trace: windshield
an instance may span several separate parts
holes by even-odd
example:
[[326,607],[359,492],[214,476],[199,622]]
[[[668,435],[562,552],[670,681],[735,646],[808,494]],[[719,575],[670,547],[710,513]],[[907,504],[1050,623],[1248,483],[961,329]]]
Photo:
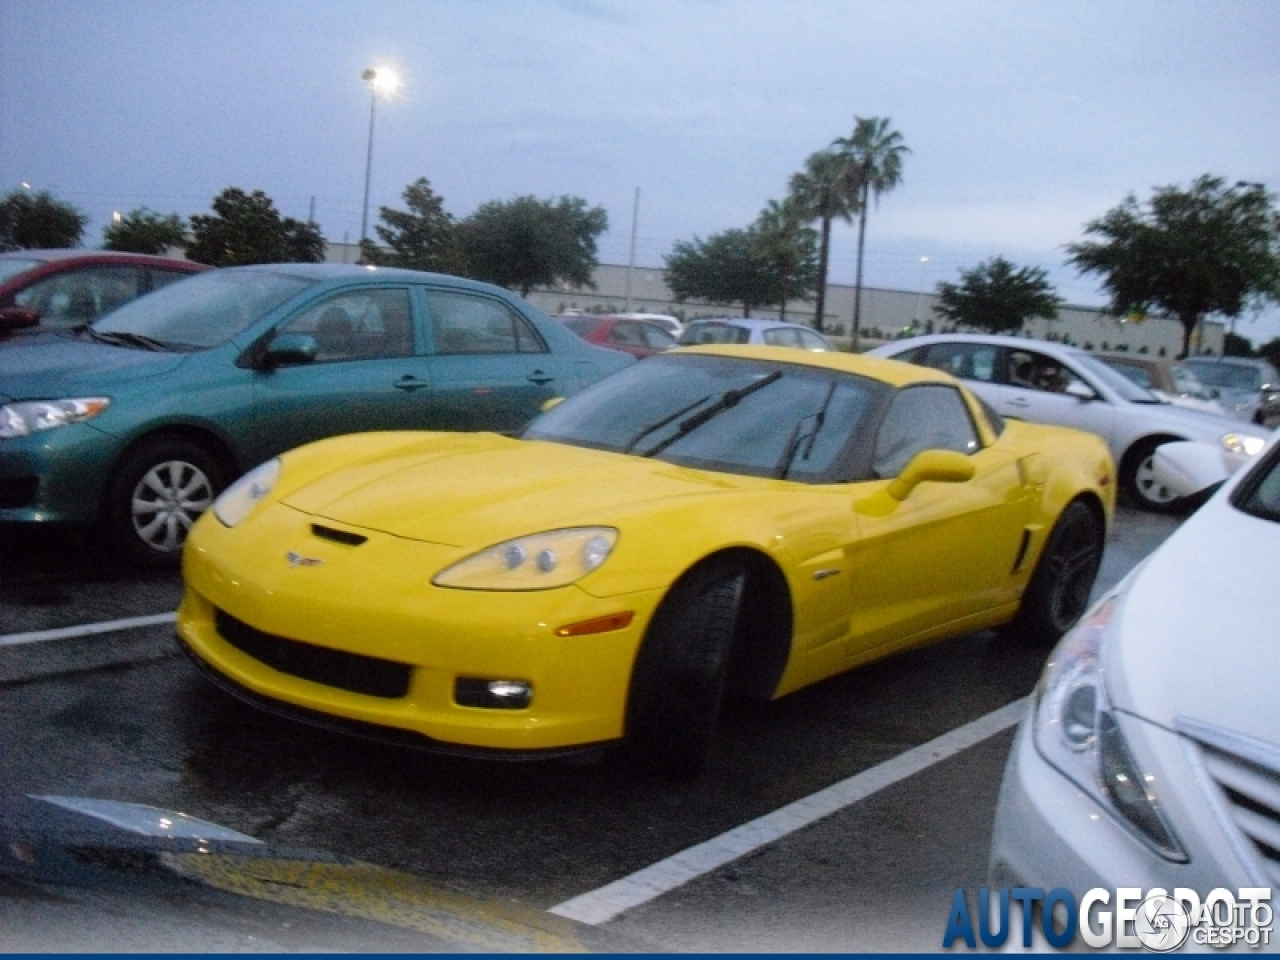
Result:
[[1262,388],[1262,375],[1260,369],[1251,365],[1209,361],[1187,361],[1202,382],[1214,387],[1238,391],[1253,392]]
[[111,336],[122,341],[139,338],[155,344],[199,349],[208,348],[224,342],[255,323],[266,314],[316,281],[278,273],[262,271],[215,271],[201,273],[171,284],[121,307],[91,325],[90,334]]
[[33,268],[41,264],[39,260],[16,257],[10,258],[0,258],[0,281],[3,281]]
[[1232,498],[1233,503],[1239,508],[1255,516],[1275,522],[1280,522],[1280,445],[1274,446],[1270,453],[1242,483]]
[[754,476],[779,477],[813,483],[838,481],[844,459],[879,394],[891,389],[877,381],[835,371],[784,363],[709,356],[655,357],[614,374],[536,419],[524,432],[525,439],[550,441],[655,458],[685,466]]
[[1153,394],[1135,383],[1112,367],[1097,358],[1084,353],[1071,353],[1072,359],[1089,373],[1127,401],[1135,403],[1156,404],[1163,402]]

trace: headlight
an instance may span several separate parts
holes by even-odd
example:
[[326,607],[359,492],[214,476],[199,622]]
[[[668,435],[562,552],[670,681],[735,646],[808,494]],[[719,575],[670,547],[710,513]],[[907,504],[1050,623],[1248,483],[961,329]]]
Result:
[[600,567],[609,556],[618,538],[618,530],[606,527],[583,527],[550,531],[519,538],[492,546],[441,571],[431,581],[437,586],[463,589],[521,591],[548,589],[569,585]]
[[35,432],[89,420],[101,413],[110,403],[109,398],[96,397],[92,398],[75,398],[46,401],[33,401],[9,403],[0,408],[0,438],[13,438],[25,436]]
[[1253,456],[1263,449],[1266,443],[1264,438],[1234,433],[1227,433],[1220,438],[1221,445],[1229,452],[1243,456]]
[[1119,727],[1107,695],[1101,663],[1101,648],[1118,601],[1113,595],[1063,638],[1051,655],[1037,688],[1033,727],[1034,743],[1043,757],[1120,820],[1161,856],[1178,863],[1189,859],[1160,810],[1154,776],[1144,773],[1137,765]]
[[233,527],[242,521],[260,501],[270,493],[277,481],[282,462],[277,458],[260,465],[247,473],[229,487],[215,500],[212,509],[216,517],[227,527]]

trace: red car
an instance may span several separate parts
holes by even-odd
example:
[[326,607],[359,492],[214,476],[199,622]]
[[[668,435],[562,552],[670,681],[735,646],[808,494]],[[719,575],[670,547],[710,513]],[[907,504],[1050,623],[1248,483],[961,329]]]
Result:
[[0,255],[0,338],[13,331],[38,326],[42,329],[71,327],[92,321],[102,314],[162,286],[195,273],[211,269],[206,265],[180,259],[119,252],[76,249],[14,250]]
[[659,324],[644,320],[606,315],[568,315],[555,318],[581,338],[596,345],[625,352],[640,359],[665,351],[675,345],[675,337]]

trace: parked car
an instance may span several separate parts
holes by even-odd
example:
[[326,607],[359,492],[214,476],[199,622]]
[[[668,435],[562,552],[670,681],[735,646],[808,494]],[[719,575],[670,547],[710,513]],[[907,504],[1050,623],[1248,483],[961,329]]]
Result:
[[1274,440],[1256,462],[1235,475],[1138,568],[1104,596],[1052,653],[1015,739],[1000,789],[990,856],[990,887],[1066,888],[1078,897],[1093,888],[1184,889],[1204,896],[1222,887],[1238,897],[1242,888],[1275,888],[1280,880],[1280,699],[1275,696],[1276,631],[1280,602],[1275,586],[1275,558],[1280,555],[1280,442]]
[[1217,390],[1221,401],[1231,414],[1245,421],[1270,426],[1280,426],[1280,375],[1268,361],[1262,359],[1238,357],[1192,357],[1184,361],[1203,383]]
[[[1114,470],[1105,445],[1092,434],[993,418],[956,380],[937,372],[850,354],[748,346],[721,346],[672,351],[610,376],[534,419],[521,435],[372,434],[322,441],[273,459],[229,488],[194,529],[186,550],[179,636],[210,677],[252,702],[334,727],[437,750],[518,756],[550,755],[626,742],[646,759],[677,772],[693,772],[704,762],[724,696],[774,698],[892,652],[986,627],[1012,624],[1023,639],[1057,637],[1074,623],[1088,601],[1114,507]],[[1022,459],[1036,462],[1034,475],[1009,469]]]
[[446,276],[344,265],[284,264],[209,271],[163,288],[80,328],[21,338],[0,349],[0,523],[100,525],[128,558],[143,563],[177,563],[187,529],[223,487],[247,469],[293,446],[340,433],[386,429],[517,430],[551,397],[565,396],[634,360],[624,354],[590,346],[505,290]]
[[627,319],[636,319],[649,321],[657,324],[676,337],[683,331],[684,325],[678,318],[668,315],[637,312],[625,312],[612,315]]
[[697,319],[687,323],[678,340],[678,345],[683,346],[713,344],[756,344],[804,349],[812,351],[832,351],[836,348],[824,337],[808,326],[787,322],[744,317],[734,318]]
[[1086,351],[1061,344],[1009,336],[974,334],[937,334],[889,343],[868,352],[949,371],[964,380],[1002,416],[1063,425],[1091,431],[1105,438],[1117,463],[1120,487],[1139,506],[1155,511],[1171,511],[1181,508],[1177,494],[1156,482],[1152,472],[1152,453],[1163,443],[1179,440],[1205,440],[1242,460],[1261,449],[1268,435],[1263,429],[1224,417],[1166,404]]
[[556,318],[567,328],[589,343],[631,354],[638,359],[647,358],[675,346],[676,338],[662,326],[647,320],[630,318],[613,315],[598,315],[585,314]]
[[0,254],[0,339],[17,330],[63,328],[86,323],[115,308],[172,282],[212,268],[189,260],[106,251],[88,251],[80,249],[15,250]]
[[1167,402],[1224,416],[1228,415],[1227,411],[1215,398],[1216,392],[1199,381],[1192,369],[1179,361],[1146,355],[1121,352],[1099,352],[1094,355],[1135,383]]

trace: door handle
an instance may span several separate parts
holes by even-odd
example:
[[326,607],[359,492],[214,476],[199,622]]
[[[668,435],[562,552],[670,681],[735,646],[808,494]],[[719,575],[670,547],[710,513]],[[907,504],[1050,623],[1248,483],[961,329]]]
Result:
[[1014,397],[1007,401],[1010,406],[1025,408],[1031,406],[1030,401],[1023,397]]
[[550,382],[555,379],[554,375],[549,375],[540,370],[535,370],[532,374],[527,377],[527,380],[540,386]]
[[397,389],[410,392],[425,388],[430,386],[430,382],[410,375],[404,375],[392,385]]

